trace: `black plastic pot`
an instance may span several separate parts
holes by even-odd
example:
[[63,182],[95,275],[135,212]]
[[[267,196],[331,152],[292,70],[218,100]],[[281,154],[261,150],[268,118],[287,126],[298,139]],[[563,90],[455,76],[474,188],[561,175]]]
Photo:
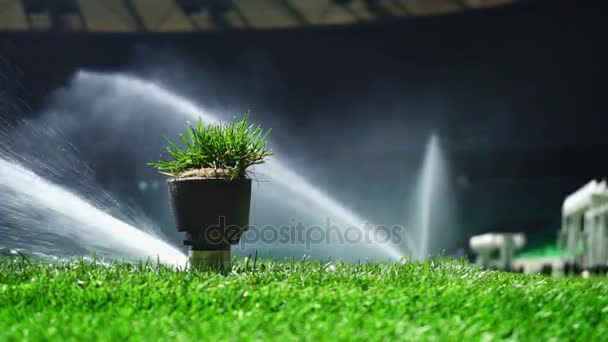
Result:
[[185,178],[183,179],[169,179],[168,184],[172,209],[178,232],[185,232],[184,244],[190,246],[192,251],[229,251],[232,244],[237,244],[244,230],[248,228],[249,223],[251,196],[251,179],[234,180],[193,178]]

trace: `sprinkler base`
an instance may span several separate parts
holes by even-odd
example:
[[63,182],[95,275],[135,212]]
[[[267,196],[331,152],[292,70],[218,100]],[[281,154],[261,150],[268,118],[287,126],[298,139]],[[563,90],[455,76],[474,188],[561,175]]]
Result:
[[225,270],[229,270],[231,267],[231,253],[230,249],[226,250],[211,251],[191,250],[189,252],[189,263],[192,268],[204,268]]

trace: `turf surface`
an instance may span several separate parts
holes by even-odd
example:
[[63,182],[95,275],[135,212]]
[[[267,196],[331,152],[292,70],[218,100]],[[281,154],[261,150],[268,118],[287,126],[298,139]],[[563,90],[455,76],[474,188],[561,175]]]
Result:
[[494,340],[502,338],[516,340],[565,339],[600,340],[608,336],[608,278],[554,278],[479,270],[461,261],[433,261],[401,265],[349,264],[330,264],[311,262],[274,262],[237,262],[232,273],[225,275],[209,272],[186,272],[146,265],[113,264],[108,266],[79,261],[59,265],[16,259],[0,259],[0,340],[135,340],[213,340],[217,339],[334,340]]

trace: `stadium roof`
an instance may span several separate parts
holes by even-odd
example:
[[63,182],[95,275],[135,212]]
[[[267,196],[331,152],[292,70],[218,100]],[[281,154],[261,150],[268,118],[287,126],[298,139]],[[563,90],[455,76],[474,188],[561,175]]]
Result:
[[418,16],[442,15],[513,4],[519,0],[0,0],[0,31],[48,31],[103,32],[184,32],[242,29],[266,29],[299,27],[303,26],[346,25],[390,19]]

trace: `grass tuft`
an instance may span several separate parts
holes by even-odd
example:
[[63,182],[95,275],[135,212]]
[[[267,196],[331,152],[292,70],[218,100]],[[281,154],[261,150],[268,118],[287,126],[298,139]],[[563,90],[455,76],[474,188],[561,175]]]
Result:
[[186,133],[179,135],[182,146],[168,139],[166,150],[172,158],[148,163],[161,173],[178,178],[181,173],[194,170],[207,169],[219,170],[223,172],[212,172],[216,176],[220,175],[232,180],[246,178],[248,170],[253,165],[264,163],[267,157],[271,156],[272,152],[267,147],[267,139],[270,129],[265,131],[258,125],[248,124],[249,113],[246,113],[242,119],[238,121],[234,120],[230,123],[203,124],[202,118],[199,118],[196,126],[187,128]]

